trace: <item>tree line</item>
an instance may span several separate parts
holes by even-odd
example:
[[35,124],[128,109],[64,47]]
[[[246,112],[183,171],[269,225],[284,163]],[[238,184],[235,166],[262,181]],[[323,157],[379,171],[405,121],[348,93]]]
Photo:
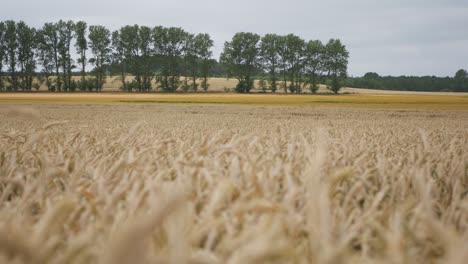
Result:
[[381,76],[374,72],[370,72],[361,77],[348,78],[346,81],[346,87],[363,88],[385,90],[421,91],[440,91],[463,92],[468,92],[468,74],[466,70],[460,69],[455,74],[453,77],[447,77],[425,76],[421,77],[409,76],[401,76],[397,77],[389,76]]
[[[135,25],[124,26],[113,32],[103,26],[97,25],[88,26],[84,21],[75,22],[61,20],[55,23],[45,23],[42,27],[37,29],[22,22],[8,21],[0,22],[0,90],[13,91],[30,91],[39,88],[41,84],[45,84],[49,91],[101,91],[108,74],[118,74],[121,81],[121,89],[125,91],[151,91],[155,79],[158,88],[164,91],[173,92],[179,89],[196,91],[200,87],[206,91],[209,86],[208,79],[213,62],[212,55],[213,42],[208,34],[191,34],[180,28],[158,26],[153,28]],[[78,72],[81,77],[78,82],[71,78]],[[90,72],[85,71],[88,64],[94,66]],[[135,76],[130,82],[126,76]],[[75,59],[71,54],[76,54]]]
[[[44,84],[49,91],[101,91],[108,74],[118,75],[121,82],[120,87],[123,91],[135,91],[144,92],[156,89],[167,92],[209,90],[209,76],[221,75],[238,79],[237,92],[249,92],[254,86],[255,77],[261,76],[260,87],[264,92],[268,90],[275,92],[279,89],[293,93],[301,93],[306,87],[315,93],[318,89],[318,83],[326,82],[332,91],[337,92],[341,87],[346,76],[349,53],[339,39],[332,39],[324,45],[319,40],[307,41],[293,34],[283,36],[268,34],[262,37],[256,34],[243,32],[235,35],[231,41],[225,43],[219,62],[212,58],[213,41],[209,34],[192,34],[180,28],[173,27],[128,25],[112,32],[104,26],[96,25],[89,26],[83,21],[74,22],[61,20],[54,23],[45,23],[41,28],[34,28],[21,21],[7,20],[0,23],[0,91],[30,91]],[[92,71],[85,70],[89,64],[93,66]],[[78,74],[82,77],[77,80],[71,77]]]
[[271,90],[274,94],[278,89],[283,89],[285,93],[301,93],[308,88],[313,93],[317,92],[319,83],[326,83],[328,88],[335,93],[339,91],[347,75],[347,69],[349,53],[339,39],[331,39],[325,44],[318,40],[306,41],[298,36],[291,34],[284,36],[273,34],[268,34],[262,37],[254,33],[242,32],[236,34],[230,42],[226,42],[219,61],[225,66],[228,77],[235,77],[238,81],[236,92],[247,93],[254,87],[254,76],[260,73],[267,76],[266,80],[261,78],[259,85],[263,91]]

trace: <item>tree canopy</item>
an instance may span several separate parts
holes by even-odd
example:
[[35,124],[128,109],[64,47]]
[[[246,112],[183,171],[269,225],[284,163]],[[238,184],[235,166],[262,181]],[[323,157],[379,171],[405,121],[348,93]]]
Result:
[[238,79],[238,84],[236,87],[236,91],[243,93],[249,92],[254,86],[254,76],[259,66],[259,50],[258,43],[260,40],[260,36],[256,34],[252,33],[241,32],[236,34],[230,42],[226,42],[224,46],[224,50],[220,58],[220,62],[226,66],[228,77],[234,77]]
[[327,82],[331,91],[338,93],[343,84],[346,77],[349,54],[345,47],[340,40],[332,39],[324,46],[320,40],[312,40],[307,42],[298,36],[293,34],[283,36],[272,34],[267,34],[261,38],[257,35],[252,33],[237,33],[230,42],[226,42],[220,61],[226,68],[228,77],[234,77],[238,79],[237,91],[242,93],[249,92],[253,86],[253,79],[255,75],[268,75],[268,85],[262,81],[262,90],[270,90],[275,93],[278,88],[278,82],[282,80],[281,87],[285,93],[302,93],[307,86],[314,94],[318,89],[319,81]]
[[[30,91],[44,83],[49,91],[72,91],[78,90],[100,91],[108,75],[119,75],[121,82],[121,89],[125,91],[147,92],[156,89],[166,92],[209,90],[209,77],[221,77],[234,78],[238,80],[235,90],[241,93],[248,93],[255,87],[255,80],[260,80],[259,87],[263,92],[281,90],[287,93],[317,92],[320,84],[325,84],[331,92],[338,93],[343,86],[378,89],[399,90],[468,92],[468,72],[461,68],[451,77],[381,76],[374,72],[367,73],[362,77],[347,77],[349,53],[345,45],[338,39],[331,39],[327,42],[316,40],[305,40],[294,34],[281,35],[273,34],[260,35],[249,32],[236,33],[231,40],[226,42],[218,62],[213,57],[213,49],[214,43],[209,34],[205,33],[194,34],[177,27],[126,25],[113,32],[103,26],[89,25],[84,21],[60,20],[56,22],[45,23],[42,27],[34,28],[21,21],[0,21],[0,91]],[[88,64],[93,66],[91,70],[87,71]],[[73,75],[81,76],[74,80]]]
[[440,91],[463,92],[468,92],[468,77],[466,74],[466,70],[460,69],[454,75],[454,77],[447,77],[425,76],[420,77],[416,76],[381,76],[374,72],[368,72],[362,77],[349,77],[346,81],[346,87],[363,88],[383,90],[417,91]]

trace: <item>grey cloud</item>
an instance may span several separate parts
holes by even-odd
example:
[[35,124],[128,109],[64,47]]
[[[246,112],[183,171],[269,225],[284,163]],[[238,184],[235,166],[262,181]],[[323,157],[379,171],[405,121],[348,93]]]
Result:
[[453,75],[458,68],[468,68],[468,1],[464,0],[338,0],[324,1],[290,0],[286,1],[272,0],[200,0],[196,1],[182,0],[163,1],[157,0],[83,0],[79,1],[59,0],[19,0],[13,1],[3,0],[0,9],[0,19],[22,20],[37,27],[48,21],[55,21],[61,18],[86,21],[91,24],[102,24],[113,30],[127,24],[179,26],[191,32],[209,32],[215,41],[215,55],[220,54],[224,42],[240,31],[252,31],[260,34],[271,33],[285,34],[292,33],[299,35],[306,39],[319,39],[326,42],[329,38],[340,38],[347,45],[351,55],[349,69],[350,75],[361,75],[368,71],[374,71],[386,75],[435,75],[442,76]]

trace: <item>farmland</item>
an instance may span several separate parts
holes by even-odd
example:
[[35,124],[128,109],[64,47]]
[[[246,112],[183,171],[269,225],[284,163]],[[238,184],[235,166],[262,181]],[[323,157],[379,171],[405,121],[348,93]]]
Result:
[[0,262],[19,263],[411,263],[463,263],[467,256],[468,232],[468,117],[466,96],[395,95],[291,96],[278,95],[168,94],[60,94],[2,94],[0,100]]
[[0,102],[7,103],[112,103],[152,103],[159,104],[164,103],[195,104],[199,103],[210,104],[260,105],[294,106],[311,107],[367,108],[388,109],[410,109],[457,110],[468,110],[468,96],[464,94],[453,94],[455,93],[437,95],[433,93],[423,94],[412,93],[404,94],[387,93],[365,94],[348,94],[339,96],[327,94],[315,95],[289,95],[255,94],[248,95],[215,93],[207,94],[168,94],[154,93],[150,94],[140,93],[136,94],[120,93],[80,93],[76,94],[58,93],[41,93],[37,94],[27,93],[8,93],[0,95]]
[[0,83],[0,264],[414,264],[466,264],[468,259],[468,85],[466,28],[468,1],[380,1],[376,4],[356,1],[231,1],[215,4],[211,1],[96,1],[90,5],[46,0],[42,1],[3,1],[0,13]]

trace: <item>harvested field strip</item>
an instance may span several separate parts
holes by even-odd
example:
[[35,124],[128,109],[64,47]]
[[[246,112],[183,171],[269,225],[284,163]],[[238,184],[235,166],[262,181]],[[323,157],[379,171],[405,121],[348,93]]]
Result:
[[4,94],[0,95],[0,103],[16,103],[20,102],[35,103],[52,103],[56,102],[65,103],[168,103],[189,104],[193,103],[212,104],[278,105],[287,106],[317,106],[340,107],[367,108],[390,108],[395,109],[400,108],[417,109],[468,110],[468,96],[424,95],[376,95],[368,94],[338,95],[271,95],[253,94],[249,95],[231,94],[121,94],[117,93],[101,94],[47,94]]

